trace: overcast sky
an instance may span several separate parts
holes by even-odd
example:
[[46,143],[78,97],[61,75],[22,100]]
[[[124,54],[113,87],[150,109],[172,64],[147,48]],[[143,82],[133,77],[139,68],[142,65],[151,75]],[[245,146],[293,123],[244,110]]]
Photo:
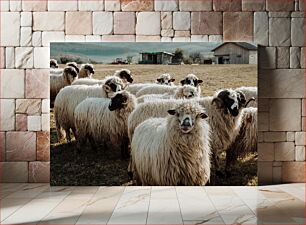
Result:
[[69,43],[51,43],[51,58],[58,58],[62,55],[73,55],[78,56],[82,58],[88,58],[99,62],[108,63],[112,62],[116,58],[125,58],[129,56],[139,57],[139,52],[155,52],[164,51],[173,53],[178,47],[189,53],[196,52],[200,52],[205,55],[205,54],[209,54],[214,47],[222,43],[211,43],[207,42],[197,43],[188,43],[184,42],[178,43],[126,43],[87,43],[84,42],[80,43]]

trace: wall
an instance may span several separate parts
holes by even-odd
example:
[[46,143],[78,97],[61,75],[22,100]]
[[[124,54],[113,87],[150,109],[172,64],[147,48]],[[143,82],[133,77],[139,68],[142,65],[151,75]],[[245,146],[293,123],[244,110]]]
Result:
[[259,86],[260,90],[259,125],[259,180],[261,184],[287,182],[298,182],[305,181],[305,132],[304,69],[304,4],[304,0],[131,0],[104,0],[86,1],[78,0],[61,1],[1,0],[1,40],[0,57],[1,61],[0,90],[1,117],[0,130],[0,158],[2,170],[2,182],[49,182],[50,155],[49,150],[49,83],[48,76],[49,41],[213,41],[254,41],[262,46],[259,50]]

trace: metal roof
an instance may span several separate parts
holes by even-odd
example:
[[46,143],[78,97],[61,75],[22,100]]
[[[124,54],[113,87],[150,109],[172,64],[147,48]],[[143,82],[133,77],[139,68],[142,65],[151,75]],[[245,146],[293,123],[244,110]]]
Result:
[[250,50],[255,50],[253,51],[257,50],[257,46],[254,45],[246,42],[227,42],[220,44],[220,45],[210,51],[214,51],[216,50],[224,45],[231,43],[239,46],[245,49]]

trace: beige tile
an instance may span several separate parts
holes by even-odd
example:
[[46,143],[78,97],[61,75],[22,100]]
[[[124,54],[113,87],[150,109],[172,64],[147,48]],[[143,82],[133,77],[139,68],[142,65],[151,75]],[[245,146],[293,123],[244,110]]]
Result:
[[125,187],[101,187],[95,194],[93,198],[89,201],[85,209],[79,218],[77,222],[77,224],[106,224],[110,218],[116,205],[121,197],[123,192],[124,192]]
[[148,224],[183,224],[180,208],[179,202],[177,198],[176,191],[174,187],[152,187],[151,194],[149,209],[147,221]]
[[32,200],[31,198],[22,198],[14,199],[6,198],[1,200],[1,206],[0,210],[1,216],[1,221],[5,220],[5,219],[11,215],[16,211]]
[[122,197],[119,201],[108,223],[109,224],[124,224],[128,223],[133,224],[144,224],[146,223],[149,204],[150,197],[151,187],[126,187],[125,191]]
[[202,187],[177,187],[176,189],[179,202],[181,209],[183,220],[205,220],[211,218],[216,212],[216,210],[212,203],[208,197],[205,191]]
[[15,198],[34,198],[44,191],[48,190],[49,185],[45,184],[29,184],[27,185],[21,189],[15,192],[10,195],[9,195],[6,197],[12,199]]
[[0,92],[1,98],[23,98],[24,96],[24,71],[22,70],[11,69],[7,69],[5,70],[1,70],[1,77]]
[[66,34],[70,35],[87,34],[92,34],[92,13],[90,12],[67,12],[66,15]]
[[31,224],[39,222],[43,217],[47,215],[50,211],[51,210],[58,205],[61,200],[55,201],[48,201],[44,199],[34,199],[26,204],[26,205],[18,210],[2,222],[5,224],[9,224],[26,223]]

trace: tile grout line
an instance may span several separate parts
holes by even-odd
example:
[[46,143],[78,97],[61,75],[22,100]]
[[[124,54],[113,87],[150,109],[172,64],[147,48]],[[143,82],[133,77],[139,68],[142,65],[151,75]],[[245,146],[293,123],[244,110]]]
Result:
[[92,196],[86,203],[86,205],[79,215],[77,219],[75,224],[77,224],[84,211],[86,210],[89,205],[88,204],[94,197],[98,191],[99,190],[99,186],[96,191]]
[[[256,205],[256,212],[251,209],[244,199],[237,194],[234,189],[231,188],[231,189],[238,197],[245,205],[255,216],[258,223],[257,212],[257,202]],[[256,194],[258,194],[259,190],[257,185],[256,190]],[[256,201],[258,200],[256,197]]]
[[174,187],[176,195],[176,197],[180,211],[181,219],[183,224],[185,224],[184,221],[183,217],[180,203],[179,198],[177,192],[177,187]]
[[150,190],[149,200],[147,213],[146,220],[146,225],[148,223],[148,219],[150,207],[151,199],[152,190],[152,186],[151,185]]
[[118,205],[118,204],[124,193],[126,189],[126,185],[124,188],[124,189],[121,194],[120,198],[118,198],[117,202],[114,207],[112,213],[108,219],[106,223],[107,224],[109,224],[109,222],[113,215],[117,205]]
[[208,194],[205,188],[205,186],[201,188],[205,189],[204,190],[207,196],[211,203],[214,207],[214,208],[217,213],[219,217],[223,222],[225,224],[226,224],[223,218],[219,212],[217,208],[211,199],[210,195],[209,197],[209,192]]
[[[33,198],[31,200],[14,212],[15,213],[20,210],[24,208],[26,206],[31,202],[37,199],[37,196],[38,196],[43,193],[45,192],[45,190],[41,192],[39,194]],[[64,199],[61,201],[52,208],[48,214],[57,206],[58,206],[58,204],[62,202]],[[12,213],[11,215],[7,217],[4,221],[10,217],[14,215]],[[40,222],[41,220],[39,221],[34,221],[32,222],[37,222],[36,224]],[[45,217],[46,216],[42,217],[45,218]],[[49,187],[50,189],[50,184]]]
[[[15,212],[23,207],[35,198],[29,198],[27,202],[21,206],[19,207],[15,210],[9,215],[7,216],[3,219],[1,215],[0,219],[1,223],[9,217],[13,215]],[[15,191],[11,193],[7,196],[0,200],[0,204],[1,204],[1,200],[2,201],[5,199],[9,199],[8,196],[17,192],[28,186],[29,185],[23,185]]]
[[39,222],[40,222],[49,216],[57,206],[63,202],[72,192],[72,190],[67,196],[62,199],[63,200],[59,202],[55,207],[50,210],[48,214],[43,217]]

